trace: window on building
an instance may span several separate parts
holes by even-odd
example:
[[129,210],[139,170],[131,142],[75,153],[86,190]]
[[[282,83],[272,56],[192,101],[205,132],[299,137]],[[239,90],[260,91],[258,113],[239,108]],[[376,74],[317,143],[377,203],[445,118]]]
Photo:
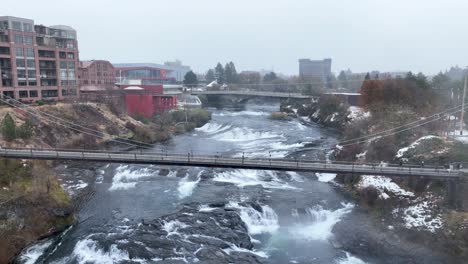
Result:
[[28,32],[32,32],[33,30],[32,24],[28,23],[23,23],[23,31]]
[[42,89],[41,94],[43,98],[56,97],[58,96],[58,91],[56,90],[43,90]]
[[27,67],[30,68],[35,68],[35,60],[32,60],[28,59],[27,62]]
[[35,57],[34,50],[33,48],[26,48],[26,57],[33,58]]
[[24,44],[29,45],[33,45],[33,38],[34,37],[30,36],[27,35],[23,37],[24,41]]
[[59,57],[62,59],[66,59],[66,52],[59,52]]
[[74,59],[74,53],[67,53],[67,58],[70,59]]
[[71,80],[75,80],[75,70],[69,70],[68,73],[68,79]]
[[6,98],[15,98],[14,93],[13,91],[3,91],[3,96]]
[[71,69],[75,69],[75,62],[68,62],[68,68]]
[[67,70],[65,69],[60,69],[60,79],[62,80],[66,80],[67,78]]
[[22,27],[21,22],[15,21],[13,21],[12,24],[12,28],[13,30],[22,31]]
[[16,64],[17,68],[24,68],[25,66],[25,60],[23,59],[16,59]]
[[36,79],[36,71],[34,70],[29,70],[27,71],[28,75],[28,79]]
[[9,29],[8,21],[0,21],[0,29],[4,29],[5,30]]
[[33,81],[29,80],[28,82],[28,86],[37,86],[37,82],[35,81]]
[[37,90],[33,90],[29,91],[29,97],[38,97],[38,93]]
[[19,34],[15,34],[14,36],[15,40],[15,43],[19,44],[23,44],[23,36]]
[[17,77],[20,78],[26,78],[26,70],[17,70]]
[[24,52],[23,48],[15,48],[15,53],[16,57],[24,57]]
[[69,49],[74,49],[75,47],[74,43],[72,42],[74,41],[68,41],[66,44],[66,48]]
[[28,91],[19,91],[19,97],[22,98],[27,98],[28,96]]
[[27,86],[27,82],[24,80],[19,80],[18,82],[18,86]]
[[67,69],[67,62],[65,61],[60,61],[60,69]]
[[7,35],[0,34],[0,42],[9,42],[9,36]]

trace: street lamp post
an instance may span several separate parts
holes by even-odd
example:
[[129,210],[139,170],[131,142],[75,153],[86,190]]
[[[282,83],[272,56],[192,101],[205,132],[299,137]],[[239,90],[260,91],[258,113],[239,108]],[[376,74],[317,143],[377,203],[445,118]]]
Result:
[[462,137],[463,133],[464,115],[465,101],[466,92],[467,84],[467,76],[465,75],[464,89],[463,91],[462,104],[460,126],[460,134]]

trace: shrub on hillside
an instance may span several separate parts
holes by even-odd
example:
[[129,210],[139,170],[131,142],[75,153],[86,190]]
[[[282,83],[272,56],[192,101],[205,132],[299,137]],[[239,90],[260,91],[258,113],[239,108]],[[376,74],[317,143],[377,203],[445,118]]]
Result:
[[388,137],[379,138],[374,140],[370,142],[367,148],[366,159],[368,161],[375,162],[386,161],[390,161],[394,159],[397,153],[398,149],[396,140],[395,136],[386,136]]
[[17,135],[16,127],[15,123],[13,119],[9,113],[6,113],[4,117],[1,126],[1,132],[4,139],[4,140],[9,141],[11,141],[15,139]]
[[189,122],[191,122],[195,123],[197,127],[203,126],[205,124],[211,120],[211,113],[203,109],[193,109],[188,112],[189,120]]
[[375,205],[375,204],[379,197],[379,191],[373,186],[369,186],[360,190],[359,195],[360,193],[360,197],[362,197],[364,202],[368,205],[371,206]]
[[17,136],[22,139],[26,140],[31,138],[33,135],[33,127],[32,123],[28,118],[17,130]]
[[150,129],[151,128],[140,126],[136,126],[134,132],[134,139],[138,141],[149,143],[155,142],[156,138],[155,132]]

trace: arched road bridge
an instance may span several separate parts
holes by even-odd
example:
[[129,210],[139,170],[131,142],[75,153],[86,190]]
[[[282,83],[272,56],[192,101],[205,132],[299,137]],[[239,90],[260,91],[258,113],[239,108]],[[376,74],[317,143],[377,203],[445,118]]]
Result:
[[191,94],[194,95],[234,95],[249,96],[262,97],[281,98],[285,98],[306,99],[310,99],[314,97],[312,96],[305,95],[298,93],[273,92],[263,91],[238,90],[215,90],[211,91],[192,91]]
[[463,171],[434,168],[423,168],[417,167],[392,165],[382,166],[378,164],[360,164],[337,162],[331,162],[297,159],[268,159],[246,158],[242,157],[238,158],[215,156],[210,156],[194,155],[189,153],[185,154],[158,153],[138,152],[114,152],[85,150],[53,149],[13,148],[0,148],[0,157],[18,159],[70,160],[115,163],[149,164],[162,165],[204,167],[267,170],[290,171],[304,171],[328,173],[351,173],[365,175],[400,176],[398,177],[415,176],[434,179],[456,180],[464,177]]

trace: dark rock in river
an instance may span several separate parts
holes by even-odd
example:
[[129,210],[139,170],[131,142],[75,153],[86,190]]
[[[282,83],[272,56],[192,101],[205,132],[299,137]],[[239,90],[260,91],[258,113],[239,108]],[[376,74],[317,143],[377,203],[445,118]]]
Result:
[[166,168],[161,168],[159,171],[159,175],[162,176],[167,176],[169,174],[170,170]]
[[[99,246],[105,250],[112,244],[117,245],[117,249],[128,252],[129,260],[135,259],[151,261],[155,263],[178,263],[185,260],[191,263],[195,262],[206,263],[261,263],[261,258],[252,252],[248,252],[253,248],[247,228],[236,210],[231,208],[225,208],[224,202],[210,204],[208,209],[199,211],[200,203],[185,204],[178,212],[151,220],[145,220],[140,223],[130,225],[127,230],[132,230],[124,234],[111,231],[101,235],[92,235],[90,239],[95,240]],[[261,206],[253,202],[249,202],[246,206],[251,206],[261,211]]]

